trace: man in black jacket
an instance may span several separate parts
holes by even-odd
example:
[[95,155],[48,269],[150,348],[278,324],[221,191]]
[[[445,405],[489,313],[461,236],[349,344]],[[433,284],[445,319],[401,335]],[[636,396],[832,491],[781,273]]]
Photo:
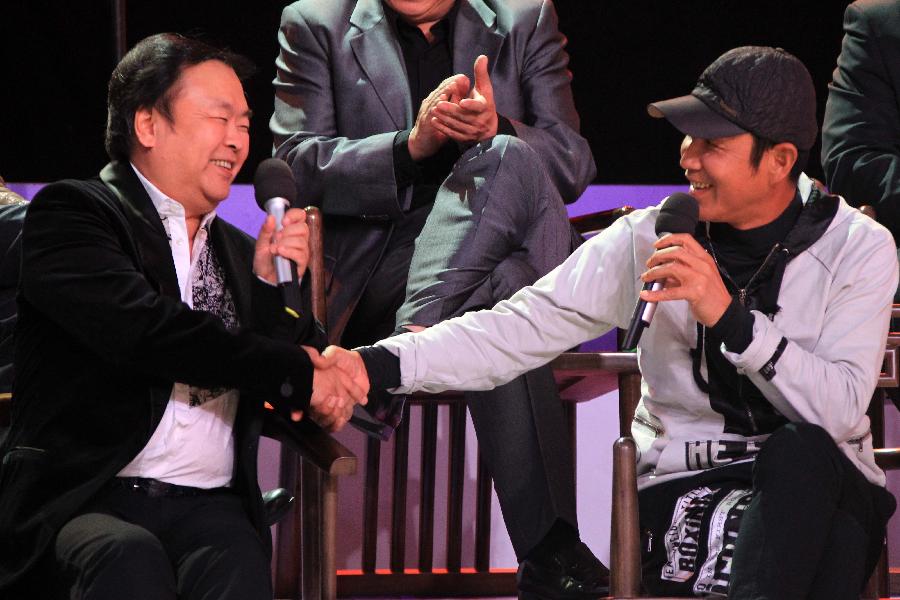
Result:
[[319,341],[309,310],[296,319],[285,314],[275,282],[273,259],[277,254],[295,262],[302,273],[308,260],[308,232],[303,211],[290,210],[278,235],[270,216],[255,241],[214,215],[248,154],[250,115],[240,78],[249,69],[243,58],[179,36],[164,33],[142,40],[119,64],[110,79],[106,147],[112,160],[96,179],[63,181],[43,189],[31,203],[24,226],[12,426],[3,449],[0,476],[0,593],[3,597],[188,598],[270,599],[269,560],[271,544],[254,467],[265,399],[283,413],[305,411],[327,429],[341,427],[364,390],[320,367],[326,364],[312,347],[305,352],[296,343]]
[[900,99],[897,92],[900,87],[900,0],[860,0],[847,6],[844,19],[845,34],[829,91],[822,131],[822,163],[830,190],[843,196],[852,206],[871,205],[876,209],[878,220],[892,231],[895,241],[900,239]]

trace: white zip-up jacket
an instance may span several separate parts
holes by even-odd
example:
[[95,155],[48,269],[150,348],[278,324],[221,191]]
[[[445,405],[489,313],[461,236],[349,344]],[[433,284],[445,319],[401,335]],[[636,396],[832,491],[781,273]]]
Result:
[[[897,253],[889,231],[840,200],[834,217],[822,235],[787,264],[778,297],[779,311],[772,318],[754,310],[753,340],[742,354],[723,351],[724,356],[755,384],[774,408],[789,421],[814,423],[824,428],[870,482],[883,486],[886,478],[874,461],[867,409],[881,369],[893,298],[898,282]],[[658,206],[633,212],[578,248],[561,266],[492,309],[469,313],[418,333],[396,336],[377,343],[400,358],[401,384],[394,392],[490,389],[546,363],[564,351],[616,327],[627,327],[641,287],[639,276],[653,250]],[[709,468],[752,458],[766,435],[748,437],[724,432],[723,417],[711,408],[709,397],[694,381],[690,351],[697,345],[697,324],[685,300],[660,303],[653,321],[639,343],[638,359],[642,377],[642,397],[631,429],[640,451],[638,469],[641,487]],[[805,204],[811,196],[811,181],[802,175],[798,187]],[[783,338],[787,345],[777,352]]]

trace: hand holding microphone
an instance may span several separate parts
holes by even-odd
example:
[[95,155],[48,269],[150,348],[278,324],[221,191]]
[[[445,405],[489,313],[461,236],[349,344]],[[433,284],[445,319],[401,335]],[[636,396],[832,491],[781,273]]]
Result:
[[[693,234],[699,218],[699,210],[697,202],[693,197],[685,193],[676,193],[664,198],[655,226],[655,230],[658,238],[662,238],[669,234]],[[663,288],[664,278],[646,281],[632,316],[623,344],[623,349],[630,350],[636,348],[644,329],[649,326],[655,313],[656,301],[649,301],[643,298],[645,291],[657,292]]]
[[283,295],[285,311],[297,319],[301,311],[302,301],[300,291],[300,272],[304,271],[309,257],[309,230],[305,222],[306,214],[301,208],[290,208],[296,199],[296,189],[292,172],[286,163],[277,159],[266,159],[258,166],[254,179],[254,187],[257,203],[269,215],[261,230],[257,241],[254,262],[254,271],[256,275],[278,285]]

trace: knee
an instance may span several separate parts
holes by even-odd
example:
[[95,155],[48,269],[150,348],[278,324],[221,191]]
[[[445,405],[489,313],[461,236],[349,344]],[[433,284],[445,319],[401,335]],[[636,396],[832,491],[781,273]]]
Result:
[[492,163],[498,166],[502,163],[515,165],[515,171],[525,173],[534,172],[538,169],[542,168],[537,154],[528,143],[515,136],[501,134],[474,144],[460,159],[463,163],[476,158],[480,161]]
[[808,423],[790,423],[779,428],[764,442],[756,462],[756,472],[770,474],[780,473],[785,476],[796,477],[806,475],[820,480],[835,475],[839,463],[836,459],[837,447],[829,433],[820,426]]
[[514,256],[509,256],[497,265],[490,277],[490,281],[492,292],[492,301],[497,302],[510,297],[522,288],[532,284],[538,279],[539,275],[535,268],[526,261]]
[[122,523],[105,515],[91,514],[79,517],[64,526],[57,537],[56,552],[58,561],[69,570],[79,572],[82,577],[92,578],[105,573],[132,573],[147,574],[160,577],[160,572],[171,571],[171,566],[160,540],[144,528]]
[[800,422],[786,424],[773,432],[763,445],[763,451],[769,449],[780,454],[791,452],[799,452],[809,448],[819,451],[826,451],[835,446],[833,439],[825,429],[818,425]]
[[144,529],[136,527],[126,532],[119,532],[106,536],[97,542],[94,554],[98,569],[109,570],[122,573],[137,573],[160,578],[164,572],[172,570],[165,551],[160,541],[153,535]]

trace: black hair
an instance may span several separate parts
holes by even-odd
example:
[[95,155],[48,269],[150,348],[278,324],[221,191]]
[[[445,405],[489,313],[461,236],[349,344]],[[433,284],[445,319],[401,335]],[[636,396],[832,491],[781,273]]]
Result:
[[137,43],[117,65],[111,76],[108,87],[108,114],[105,138],[105,149],[112,160],[128,161],[135,143],[134,124],[135,113],[141,108],[155,107],[163,116],[171,121],[171,105],[179,78],[184,69],[211,60],[220,61],[231,67],[242,82],[248,79],[256,69],[249,59],[225,49],[217,48],[199,40],[172,33],[163,33],[150,36]]
[[[751,133],[753,141],[750,158],[750,163],[754,170],[758,169],[765,152],[773,148],[778,143],[773,141]],[[792,181],[796,183],[800,176],[808,161],[810,153],[809,150],[802,150],[798,149],[798,155],[796,160],[791,169],[789,176]]]

